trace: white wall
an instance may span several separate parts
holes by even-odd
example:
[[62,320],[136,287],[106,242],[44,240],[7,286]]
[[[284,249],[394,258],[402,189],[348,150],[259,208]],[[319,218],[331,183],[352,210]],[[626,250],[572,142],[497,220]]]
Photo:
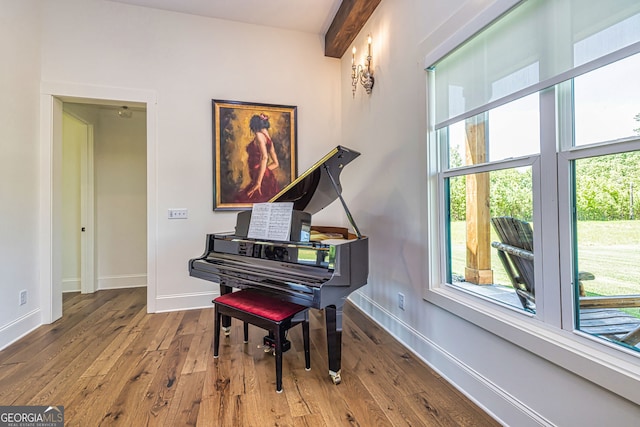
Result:
[[94,156],[95,160],[96,244],[96,257],[97,289],[104,289],[141,286],[146,286],[147,252],[147,219],[146,202],[147,198],[146,141],[146,112],[133,110],[131,118],[120,118],[117,114],[117,110],[101,108],[98,113],[98,119],[95,129]]
[[[425,58],[469,21],[498,6],[505,10],[511,2],[502,0],[429,2],[417,0],[383,0],[355,41],[358,52],[365,50],[367,34],[372,36],[376,80],[373,92],[369,97],[360,86],[354,100],[351,95],[349,75],[351,64],[351,50],[342,59],[342,138],[363,153],[356,176],[351,176],[345,188],[345,197],[362,232],[370,237],[370,272],[368,285],[352,295],[352,300],[384,327],[466,393],[507,425],[522,426],[534,425],[587,426],[614,424],[621,426],[638,425],[640,409],[636,404],[574,374],[551,361],[521,347],[510,340],[493,334],[423,299],[429,278],[426,264],[428,244],[432,237],[427,227],[427,143]],[[405,293],[405,310],[399,310],[397,303],[397,292]],[[558,363],[575,360],[583,364],[579,357],[568,357]]]
[[[0,104],[0,348],[38,325],[40,321],[37,258],[38,254],[39,164],[39,102],[40,60],[40,26],[37,1],[28,0],[22,1],[0,0],[0,92],[4,100]],[[19,294],[22,289],[28,292],[27,305],[19,306]]]
[[[334,146],[340,143],[340,60],[324,57],[322,36],[124,5],[101,0],[12,1],[0,0],[0,52],[3,62],[11,67],[0,67],[0,84],[7,101],[0,105],[2,155],[0,159],[1,189],[0,332],[1,348],[39,324],[41,314],[46,319],[52,311],[47,297],[40,300],[38,265],[45,266],[44,275],[50,274],[51,265],[39,258],[39,230],[48,230],[48,223],[40,224],[38,212],[50,211],[50,201],[39,202],[40,183],[48,187],[48,177],[40,175],[40,125],[51,120],[40,116],[40,91],[56,94],[56,88],[82,87],[82,92],[106,94],[154,93],[143,99],[157,99],[150,122],[158,125],[148,130],[153,139],[152,155],[155,160],[151,196],[156,202],[149,214],[155,238],[151,245],[156,260],[152,274],[157,280],[151,298],[157,311],[210,305],[211,297],[218,288],[209,282],[188,277],[187,261],[203,254],[206,233],[231,230],[235,223],[235,213],[212,211],[212,98],[298,106],[298,169],[303,171]],[[337,205],[317,216],[318,220],[329,218],[328,224],[346,223]],[[189,220],[167,220],[167,208],[188,208]],[[20,289],[29,290],[29,301],[26,306],[18,307]]]
[[[150,213],[157,218],[157,276],[156,298],[158,311],[210,304],[212,283],[188,277],[187,261],[203,253],[206,233],[233,229],[235,213],[212,213],[212,124],[211,99],[241,100],[298,106],[298,165],[303,170],[339,143],[340,117],[338,105],[339,61],[322,56],[322,40],[319,36],[130,6],[113,2],[64,0],[53,2],[43,2],[42,79],[48,82],[73,82],[78,84],[151,90],[157,92],[157,211]],[[189,220],[167,220],[167,208],[189,209]]]

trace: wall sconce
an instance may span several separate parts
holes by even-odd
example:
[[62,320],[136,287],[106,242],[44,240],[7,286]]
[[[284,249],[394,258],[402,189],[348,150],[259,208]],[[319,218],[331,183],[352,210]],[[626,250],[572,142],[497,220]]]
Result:
[[357,83],[360,82],[365,89],[366,93],[370,95],[374,84],[374,78],[372,74],[371,67],[372,56],[371,53],[371,37],[369,34],[368,39],[368,54],[366,58],[366,67],[360,64],[356,66],[355,61],[356,48],[354,45],[352,52],[352,72],[351,76],[352,82],[352,89],[353,97],[355,97]]

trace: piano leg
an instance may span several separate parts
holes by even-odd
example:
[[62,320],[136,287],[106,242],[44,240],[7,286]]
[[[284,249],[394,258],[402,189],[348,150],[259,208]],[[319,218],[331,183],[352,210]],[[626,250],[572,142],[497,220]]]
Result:
[[329,370],[329,374],[334,384],[339,384],[341,381],[341,350],[342,328],[342,306],[338,308],[334,305],[325,306],[325,314],[328,352]]
[[[231,317],[229,316],[223,315],[222,318],[222,329],[224,332],[225,336],[229,336],[230,335],[231,325]],[[223,295],[229,293],[233,291],[233,287],[225,285],[221,282],[219,287],[220,293],[220,295]]]

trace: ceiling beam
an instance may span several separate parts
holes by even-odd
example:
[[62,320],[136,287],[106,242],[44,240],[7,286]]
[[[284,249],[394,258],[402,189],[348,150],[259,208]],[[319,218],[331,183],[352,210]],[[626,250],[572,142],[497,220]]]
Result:
[[325,35],[325,56],[337,58],[341,58],[349,46],[361,30],[380,2],[382,0],[343,0],[330,26]]

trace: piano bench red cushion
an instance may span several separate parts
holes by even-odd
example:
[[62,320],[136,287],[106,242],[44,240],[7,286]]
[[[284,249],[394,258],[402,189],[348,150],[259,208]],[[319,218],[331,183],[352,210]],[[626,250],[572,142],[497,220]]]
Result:
[[214,303],[218,303],[246,312],[262,317],[275,322],[279,322],[292,316],[301,311],[305,310],[307,307],[267,296],[263,294],[249,290],[242,290],[222,295],[213,300]]

